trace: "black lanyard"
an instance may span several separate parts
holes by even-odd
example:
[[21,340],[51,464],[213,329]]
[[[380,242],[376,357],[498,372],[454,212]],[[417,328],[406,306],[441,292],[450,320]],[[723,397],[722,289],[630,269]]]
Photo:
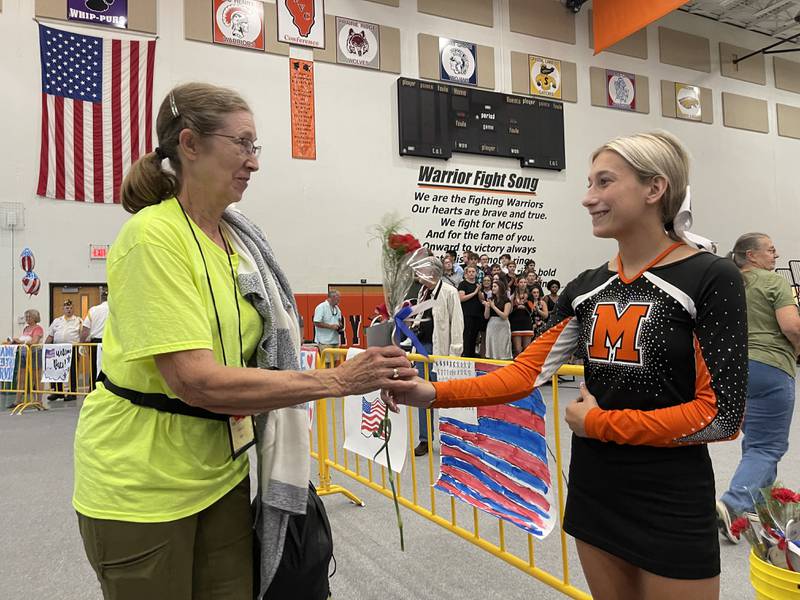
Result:
[[[200,243],[189,218],[180,201],[177,201],[180,207],[195,241],[203,263],[213,305],[221,347],[223,358],[223,363],[227,366],[227,359],[221,325],[214,293],[205,257]],[[220,228],[217,227],[225,245],[225,249],[229,264],[234,297],[237,311],[240,354],[240,366],[244,367],[241,315],[238,299],[238,289],[230,255],[230,247]]]

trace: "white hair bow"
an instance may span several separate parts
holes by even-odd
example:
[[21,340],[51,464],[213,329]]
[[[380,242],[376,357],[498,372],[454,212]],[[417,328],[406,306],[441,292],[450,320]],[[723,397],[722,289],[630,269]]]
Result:
[[716,254],[717,248],[717,243],[704,237],[700,236],[689,231],[691,229],[693,222],[691,206],[691,198],[690,187],[687,184],[685,198],[678,212],[673,220],[673,229],[676,235],[688,245],[695,248],[709,251]]

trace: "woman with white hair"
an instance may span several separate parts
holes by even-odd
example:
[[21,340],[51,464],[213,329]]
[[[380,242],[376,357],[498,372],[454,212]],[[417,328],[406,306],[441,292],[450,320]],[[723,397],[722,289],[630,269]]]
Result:
[[551,326],[508,366],[483,377],[430,384],[419,380],[414,391],[382,393],[392,408],[396,402],[432,408],[491,405],[517,401],[548,380],[574,352],[583,359],[586,380],[578,399],[566,407],[566,420],[573,432],[569,485],[563,529],[574,538],[591,593],[597,600],[716,599],[719,595],[720,556],[714,504],[714,475],[706,443],[736,437],[744,411],[747,369],[745,296],[741,276],[732,262],[690,246],[679,213],[687,208],[689,156],[679,140],[664,131],[616,138],[594,151],[583,203],[590,216],[595,237],[616,239],[619,254],[596,268],[585,271],[567,285],[557,301]]

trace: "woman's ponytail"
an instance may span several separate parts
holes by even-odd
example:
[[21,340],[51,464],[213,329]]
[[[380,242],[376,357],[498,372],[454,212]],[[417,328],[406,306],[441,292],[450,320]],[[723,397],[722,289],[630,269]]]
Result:
[[175,174],[167,171],[162,167],[162,159],[158,150],[140,157],[131,167],[122,184],[121,191],[121,200],[124,209],[130,213],[136,213],[146,207],[157,204],[164,200],[177,195],[179,191],[179,182]]

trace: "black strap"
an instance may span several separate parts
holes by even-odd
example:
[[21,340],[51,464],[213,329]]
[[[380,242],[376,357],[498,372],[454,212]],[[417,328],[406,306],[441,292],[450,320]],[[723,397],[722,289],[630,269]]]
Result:
[[155,409],[164,412],[221,421],[227,421],[229,416],[211,412],[207,410],[189,405],[177,398],[170,397],[165,394],[139,392],[131,389],[119,387],[110,381],[102,371],[98,376],[98,381],[103,383],[104,387],[114,394],[127,400],[136,405]]

